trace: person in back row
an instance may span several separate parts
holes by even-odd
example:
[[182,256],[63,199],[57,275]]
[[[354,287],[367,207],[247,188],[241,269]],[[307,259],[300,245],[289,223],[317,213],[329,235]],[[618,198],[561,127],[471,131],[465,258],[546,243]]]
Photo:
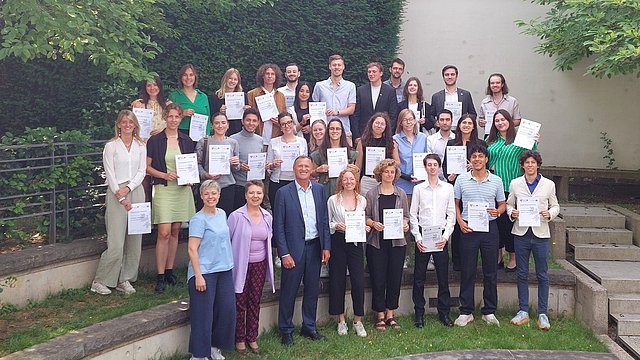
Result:
[[458,70],[456,66],[452,65],[446,65],[442,70],[442,74],[445,85],[445,88],[433,94],[431,98],[431,103],[432,117],[435,121],[443,109],[449,109],[452,113],[452,121],[456,121],[460,118],[462,114],[468,113],[476,115],[476,111],[471,94],[469,91],[457,87]]
[[395,129],[398,110],[398,106],[395,90],[389,85],[382,83],[383,69],[382,65],[378,62],[372,62],[367,65],[367,74],[370,82],[357,88],[356,95],[356,106],[353,114],[351,118],[352,129],[355,139],[360,139],[368,121],[374,113],[382,112],[387,114],[391,120],[390,129]]

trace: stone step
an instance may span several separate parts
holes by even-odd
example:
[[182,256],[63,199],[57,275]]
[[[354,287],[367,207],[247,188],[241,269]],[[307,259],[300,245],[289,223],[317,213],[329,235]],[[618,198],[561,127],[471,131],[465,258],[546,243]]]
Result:
[[622,293],[608,293],[609,309],[609,313],[640,314],[640,294]]
[[568,242],[573,245],[578,244],[617,244],[624,245],[622,244],[631,245],[633,242],[633,232],[626,229],[608,228],[579,228],[571,227],[573,228],[566,227]]
[[574,250],[574,258],[577,260],[601,260],[624,261],[640,261],[640,247],[633,245],[605,244],[577,244],[573,245]]
[[582,260],[576,260],[576,265],[605,287],[609,293],[640,293],[640,262],[620,261],[604,261]]
[[640,359],[640,336],[618,336],[618,339],[620,342],[629,352],[635,359]]
[[567,227],[587,227],[596,228],[600,227],[619,228],[625,229],[626,218],[621,214],[608,208],[602,207],[574,206],[562,206],[560,213],[565,222]]
[[617,324],[617,335],[619,336],[632,335],[630,336],[636,335],[640,336],[640,314],[613,313],[610,313],[610,315],[614,320]]

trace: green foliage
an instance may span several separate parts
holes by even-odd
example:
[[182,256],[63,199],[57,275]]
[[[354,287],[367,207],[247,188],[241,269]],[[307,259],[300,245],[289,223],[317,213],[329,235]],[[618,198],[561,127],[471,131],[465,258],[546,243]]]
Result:
[[580,61],[585,58],[592,58],[592,63],[587,69],[587,74],[600,78],[635,73],[640,78],[640,2],[636,0],[531,0],[532,3],[551,7],[542,20],[534,19],[529,21],[519,20],[515,23],[524,29],[525,34],[538,36],[541,40],[536,49],[538,53],[555,57],[556,69],[563,71],[571,70]]
[[603,144],[602,148],[604,149],[605,155],[602,157],[608,162],[606,166],[607,169],[617,169],[615,165],[615,161],[616,161],[614,153],[613,142],[611,138],[609,137],[607,132],[600,132],[600,139],[602,140]]

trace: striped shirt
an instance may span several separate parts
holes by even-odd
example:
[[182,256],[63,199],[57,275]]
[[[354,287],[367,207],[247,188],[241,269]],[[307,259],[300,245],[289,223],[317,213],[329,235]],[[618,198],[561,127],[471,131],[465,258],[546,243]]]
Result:
[[[469,202],[482,202],[487,203],[491,207],[496,207],[496,202],[502,202],[506,200],[502,180],[496,175],[489,173],[485,179],[479,182],[471,176],[471,171],[458,176],[454,188],[454,195],[455,199],[461,200],[463,204],[462,218],[466,221],[468,218],[468,206]],[[489,221],[497,219],[489,215]]]
[[[502,179],[505,192],[508,192],[508,186],[512,180],[522,175],[521,168],[519,164],[519,159],[521,155],[526,149],[515,145],[513,143],[506,144],[505,140],[499,132],[495,142],[488,145],[489,160],[488,167],[491,171]],[[532,149],[537,150],[537,142]]]

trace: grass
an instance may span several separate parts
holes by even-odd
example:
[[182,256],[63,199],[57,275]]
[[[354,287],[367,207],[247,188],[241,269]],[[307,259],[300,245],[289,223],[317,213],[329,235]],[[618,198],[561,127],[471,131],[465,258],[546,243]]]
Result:
[[[405,355],[455,350],[478,349],[521,349],[608,352],[606,348],[592,332],[573,318],[561,318],[552,322],[552,330],[544,332],[538,329],[533,318],[530,324],[519,326],[508,324],[515,311],[501,311],[496,315],[503,325],[501,327],[489,326],[480,319],[479,312],[474,322],[463,328],[458,327],[448,328],[441,326],[434,315],[427,315],[424,329],[418,329],[413,326],[413,319],[409,315],[396,318],[403,328],[397,330],[389,329],[383,333],[374,329],[370,320],[364,324],[369,335],[366,339],[357,337],[350,327],[348,336],[337,336],[334,323],[326,324],[319,327],[319,331],[328,338],[327,341],[315,342],[303,338],[296,333],[294,337],[295,344],[291,347],[281,346],[279,334],[274,330],[268,332],[259,337],[258,341],[262,352],[260,356],[252,355],[245,357],[233,352],[224,352],[225,357],[230,360],[252,358],[277,359],[383,359]],[[183,355],[174,355],[166,359],[173,360],[190,359]]]

